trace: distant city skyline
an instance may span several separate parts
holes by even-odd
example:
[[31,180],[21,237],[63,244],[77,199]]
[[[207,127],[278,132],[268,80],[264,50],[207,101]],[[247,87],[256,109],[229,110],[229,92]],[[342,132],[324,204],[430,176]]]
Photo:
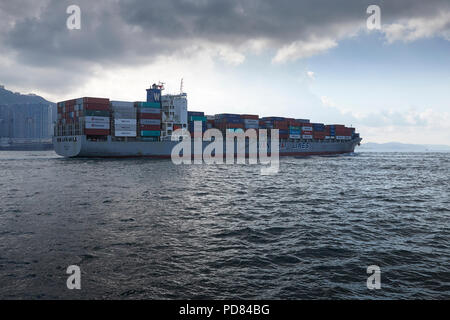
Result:
[[[357,127],[365,142],[385,142],[394,141],[419,144],[450,144],[450,3],[446,1],[363,1],[351,0],[340,3],[333,1],[188,1],[76,1],[81,10],[81,29],[69,30],[66,25],[68,1],[45,0],[41,1],[19,1],[0,2],[0,83],[9,90],[37,94],[53,102],[81,96],[96,96],[133,101],[145,99],[145,89],[155,82],[166,82],[166,92],[179,92],[181,77],[188,96],[190,110],[199,110],[209,114],[226,112],[251,113],[267,116],[275,115],[310,119],[315,122],[340,123]],[[378,5],[381,9],[381,30],[367,30],[368,5]]]

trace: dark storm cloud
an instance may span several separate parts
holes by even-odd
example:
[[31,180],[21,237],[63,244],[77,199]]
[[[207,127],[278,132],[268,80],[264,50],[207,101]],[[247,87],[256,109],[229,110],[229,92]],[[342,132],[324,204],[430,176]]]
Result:
[[[207,48],[215,45],[228,46],[236,50],[245,50],[245,44],[251,40],[262,40],[271,48],[278,49],[295,41],[307,41],[324,38],[338,40],[364,26],[367,18],[366,9],[369,4],[379,4],[382,9],[383,23],[414,17],[432,17],[440,11],[449,10],[449,0],[424,1],[420,0],[375,1],[371,0],[318,0],[314,1],[270,0],[166,0],[90,1],[84,0],[10,1],[0,0],[0,53],[18,63],[34,67],[55,68],[67,76],[67,72],[89,72],[91,66],[97,64],[108,66],[150,63],[152,58],[162,54],[175,54],[189,47]],[[81,30],[67,30],[66,25],[66,9],[71,3],[81,6],[82,18]]]

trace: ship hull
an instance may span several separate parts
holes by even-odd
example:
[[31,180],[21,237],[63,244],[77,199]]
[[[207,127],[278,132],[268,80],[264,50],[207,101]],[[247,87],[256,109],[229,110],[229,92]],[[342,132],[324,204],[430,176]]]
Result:
[[[106,141],[90,141],[84,136],[81,135],[77,136],[61,136],[52,138],[55,151],[58,155],[65,157],[89,157],[104,158],[102,157],[123,158],[145,157],[152,158],[170,158],[173,148],[179,142],[173,141],[112,141],[110,135]],[[304,141],[300,140],[288,141],[280,141],[279,148],[279,156],[301,156],[324,155],[335,155],[339,154],[352,153],[361,140],[359,137],[348,141]],[[203,142],[203,149],[211,142]],[[248,146],[246,146],[246,153],[248,156]]]

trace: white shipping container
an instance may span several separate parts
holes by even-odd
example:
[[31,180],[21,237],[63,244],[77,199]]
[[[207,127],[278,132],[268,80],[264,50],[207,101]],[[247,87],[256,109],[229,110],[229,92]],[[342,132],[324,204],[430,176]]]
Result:
[[289,137],[291,139],[300,139],[301,137],[301,135],[299,134],[290,134]]
[[85,119],[86,122],[104,123],[108,123],[109,125],[110,118],[108,117],[89,116],[88,116],[86,116]]
[[259,124],[244,124],[245,128],[248,129],[257,129],[259,128]]
[[137,135],[136,131],[115,131],[114,136],[119,137],[136,137]]
[[305,126],[301,128],[303,129],[301,130],[308,131],[313,131],[313,128],[309,126],[307,126],[309,127]]
[[[159,125],[157,126],[161,125],[161,120],[159,119],[140,119],[140,124],[145,125]],[[168,123],[167,127],[171,126]]]
[[137,125],[135,124],[130,124],[126,125],[116,125],[115,127],[115,131],[136,131],[137,129]]
[[115,119],[114,122],[115,125],[128,125],[132,124],[136,125],[136,119]]
[[89,122],[85,122],[85,128],[88,129],[110,129],[110,126],[109,122],[107,123]]
[[314,137],[311,135],[302,135],[303,139],[311,139]]
[[114,110],[116,108],[114,107],[129,108],[134,108],[134,102],[120,101],[111,101],[111,105]]
[[136,121],[137,116],[136,113],[127,112],[123,112],[117,113],[119,112],[114,112],[114,118],[117,119],[132,119]]
[[259,125],[259,120],[251,119],[244,119],[244,123],[247,125],[248,124]]

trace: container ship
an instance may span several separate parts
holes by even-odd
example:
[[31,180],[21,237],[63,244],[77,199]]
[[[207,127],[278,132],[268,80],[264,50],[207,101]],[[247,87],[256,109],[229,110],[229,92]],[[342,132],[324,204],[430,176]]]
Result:
[[[147,102],[114,101],[107,98],[86,97],[64,101],[57,103],[57,121],[54,128],[53,144],[56,154],[66,157],[132,157],[171,158],[172,149],[180,142],[171,140],[174,131],[188,133],[193,138],[209,129],[217,129],[224,134],[254,129],[257,133],[260,129],[266,129],[270,139],[271,129],[279,129],[279,156],[333,155],[351,153],[362,140],[354,128],[336,124],[313,123],[308,119],[299,119],[280,117],[262,117],[250,114],[226,114],[206,115],[202,112],[188,110],[186,93],[162,95],[164,87],[161,83],[152,85],[147,91]],[[194,132],[194,123],[202,131]],[[203,149],[210,143],[206,141],[202,141]],[[270,144],[267,150],[270,154]]]

